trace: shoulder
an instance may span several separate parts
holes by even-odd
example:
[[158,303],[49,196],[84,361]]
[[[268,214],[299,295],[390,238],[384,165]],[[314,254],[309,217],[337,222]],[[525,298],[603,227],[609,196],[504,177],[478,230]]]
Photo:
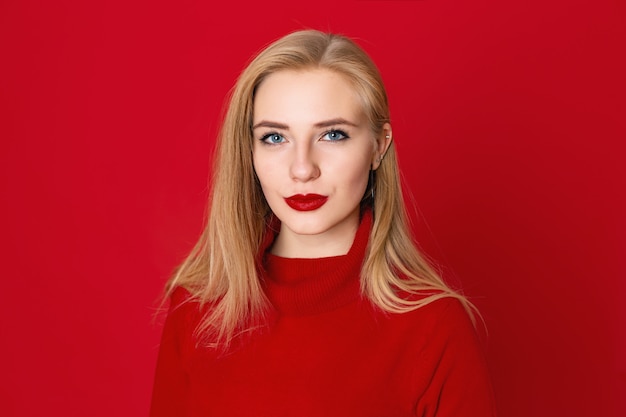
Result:
[[436,365],[438,373],[448,374],[446,373],[462,374],[469,378],[472,373],[485,373],[486,365],[486,339],[483,332],[479,331],[482,324],[481,320],[474,321],[471,316],[473,312],[460,300],[454,297],[443,297],[413,311],[406,313],[406,319],[410,324],[414,336],[413,340],[424,354]]
[[424,313],[431,315],[439,327],[444,327],[455,328],[460,326],[464,327],[468,326],[473,327],[475,312],[470,308],[470,304],[452,296],[444,296],[436,300],[425,306],[424,307]]
[[181,330],[189,331],[195,327],[201,319],[203,315],[203,309],[197,298],[193,296],[189,290],[181,286],[176,286],[171,292],[169,298],[169,307],[167,315],[166,323]]
[[189,290],[181,286],[176,286],[172,291],[170,297],[170,310],[177,309],[186,304],[193,302],[193,297]]
[[485,334],[482,322],[478,312],[467,302],[453,297],[445,297],[432,303],[433,313],[436,317],[435,321],[436,323],[435,333],[449,340],[455,340],[464,344],[469,342],[478,348],[484,341]]
[[473,322],[474,313],[469,304],[454,296],[441,293],[436,293],[428,295],[413,295],[401,297],[406,301],[407,310],[404,312],[394,313],[394,316],[403,317],[408,320],[413,320],[421,322],[431,322],[438,325],[447,324],[453,326],[457,324]]
[[461,345],[471,345],[481,349],[484,348],[485,332],[481,330],[482,323],[477,313],[472,310],[469,305],[454,297],[442,295],[429,303],[425,297],[419,300],[427,303],[405,312],[397,313],[391,313],[386,315],[389,324],[395,328],[399,328],[413,339],[419,339],[420,343],[437,349],[454,342]]

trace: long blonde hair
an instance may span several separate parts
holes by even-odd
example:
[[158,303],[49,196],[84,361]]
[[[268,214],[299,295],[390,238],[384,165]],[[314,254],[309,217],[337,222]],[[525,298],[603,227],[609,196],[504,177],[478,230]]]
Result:
[[[293,32],[271,44],[254,58],[240,76],[232,93],[217,143],[207,223],[199,241],[168,283],[166,290],[168,297],[178,285],[190,291],[193,300],[212,305],[196,332],[209,345],[227,347],[235,336],[262,324],[269,304],[264,294],[258,274],[260,265],[259,248],[271,213],[254,172],[252,160],[252,129],[253,102],[256,89],[267,76],[277,71],[288,69],[324,68],[343,75],[359,94],[372,130],[377,136],[390,119],[387,96],[379,71],[368,55],[348,37],[311,30]],[[471,305],[463,296],[448,287],[417,249],[411,237],[400,182],[395,150],[392,143],[376,173],[374,201],[362,203],[375,205],[375,216],[361,275],[361,291],[373,304],[388,312],[401,313],[413,310],[443,297],[457,297],[469,311]],[[412,297],[406,294],[420,294]]]

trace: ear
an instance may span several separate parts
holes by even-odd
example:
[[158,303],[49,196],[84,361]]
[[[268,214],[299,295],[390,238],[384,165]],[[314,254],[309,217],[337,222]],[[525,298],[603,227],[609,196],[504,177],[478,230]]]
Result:
[[375,170],[379,167],[393,139],[392,129],[390,123],[385,123],[380,133],[376,139],[376,146],[372,162],[372,169]]

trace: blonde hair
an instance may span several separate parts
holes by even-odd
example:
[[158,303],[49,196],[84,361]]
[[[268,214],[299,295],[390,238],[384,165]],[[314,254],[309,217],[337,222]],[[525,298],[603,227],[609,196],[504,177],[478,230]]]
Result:
[[[281,70],[324,68],[344,76],[359,94],[373,134],[380,134],[384,124],[390,121],[387,96],[379,71],[368,55],[353,41],[341,35],[305,30],[292,33],[271,44],[254,58],[240,76],[233,90],[217,143],[207,224],[199,240],[189,255],[178,268],[166,287],[166,295],[170,296],[176,286],[182,286],[190,291],[193,300],[211,304],[206,316],[196,330],[202,341],[213,346],[228,346],[235,336],[263,324],[268,305],[258,274],[261,260],[258,251],[271,213],[254,172],[252,160],[252,129],[253,102],[256,89],[268,75]],[[458,298],[469,312],[471,304],[446,284],[418,251],[410,235],[405,205],[403,200],[395,151],[392,143],[376,173],[374,184],[375,194],[374,200],[375,216],[361,275],[361,291],[373,304],[385,311],[399,313],[410,311],[444,297]],[[365,200],[363,204],[373,204]]]

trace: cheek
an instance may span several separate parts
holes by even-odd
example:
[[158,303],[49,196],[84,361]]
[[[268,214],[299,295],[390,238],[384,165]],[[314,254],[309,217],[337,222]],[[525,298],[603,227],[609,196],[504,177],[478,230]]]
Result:
[[361,159],[357,161],[353,160],[349,161],[342,165],[342,169],[340,169],[339,174],[345,178],[345,186],[354,192],[354,194],[362,194],[365,190],[369,181],[370,163],[369,159]]
[[264,193],[266,193],[267,188],[272,186],[275,182],[276,173],[275,172],[276,168],[276,164],[271,163],[267,158],[260,157],[255,154],[253,157],[253,166],[258,179],[260,183]]

